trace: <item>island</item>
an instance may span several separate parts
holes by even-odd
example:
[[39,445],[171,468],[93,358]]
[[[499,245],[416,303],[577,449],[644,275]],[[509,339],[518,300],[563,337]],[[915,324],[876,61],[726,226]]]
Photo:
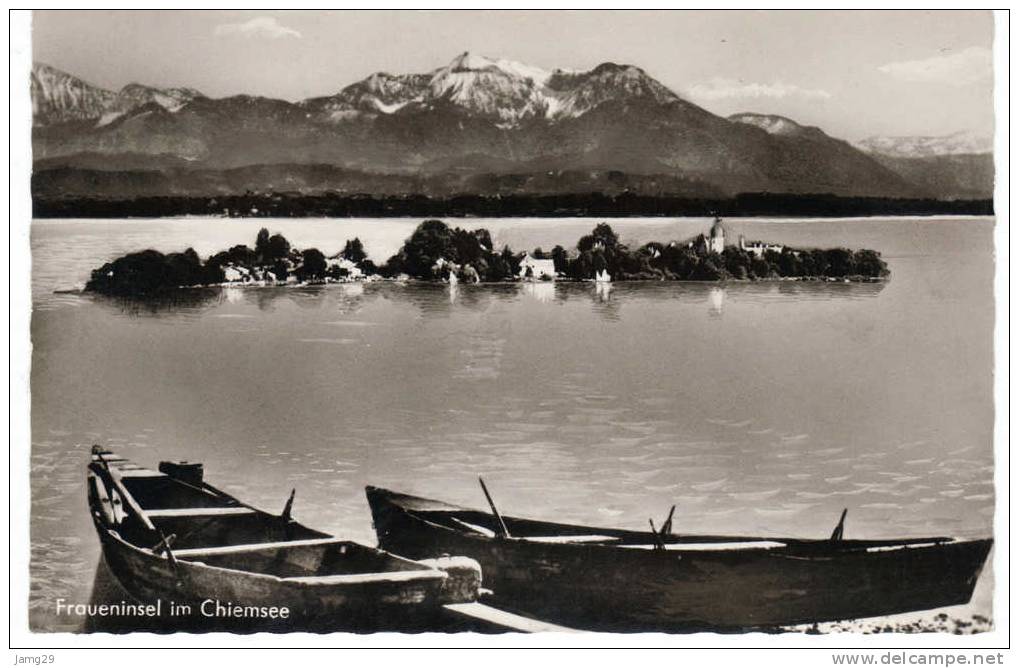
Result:
[[740,237],[734,242],[723,222],[717,217],[709,230],[690,239],[665,242],[652,241],[633,249],[625,245],[608,223],[599,223],[570,250],[558,245],[547,251],[541,248],[519,253],[506,246],[497,250],[487,229],[465,230],[432,218],[421,223],[395,254],[379,267],[369,259],[359,238],[348,240],[341,251],[329,257],[317,248],[296,249],[281,234],[271,234],[265,227],[259,231],[253,248],[239,244],[202,260],[192,248],[173,254],[150,250],[127,254],[92,271],[84,290],[103,294],[143,296],[171,289],[228,285],[304,285],[354,281],[405,280],[487,283],[514,281],[728,281],[795,280],[824,281],[882,281],[890,274],[887,265],[877,250],[840,248],[802,249]]

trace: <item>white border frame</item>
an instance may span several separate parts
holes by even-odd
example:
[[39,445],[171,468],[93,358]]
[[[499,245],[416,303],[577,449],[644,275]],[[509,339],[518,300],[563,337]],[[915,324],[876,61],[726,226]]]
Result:
[[[995,10],[995,164],[996,168],[995,373],[995,483],[996,487],[994,616],[996,631],[970,636],[935,634],[726,635],[706,634],[678,635],[553,634],[480,636],[475,634],[369,635],[258,634],[247,636],[224,634],[193,635],[32,633],[27,630],[29,577],[29,412],[31,277],[30,227],[31,111],[26,81],[31,64],[30,11],[19,10],[9,13],[10,94],[9,173],[10,193],[9,274],[9,331],[10,480],[9,495],[10,561],[10,646],[42,650],[12,652],[26,657],[47,654],[50,647],[100,648],[118,647],[118,653],[75,650],[54,650],[59,662],[142,661],[148,666],[178,665],[193,658],[193,652],[152,652],[138,648],[166,647],[301,648],[455,647],[676,648],[726,648],[740,651],[728,654],[729,660],[784,666],[831,664],[831,648],[878,650],[884,648],[942,648],[956,650],[1009,646],[1010,538],[1009,374],[1010,312],[1009,161],[1010,88],[1009,11]],[[447,665],[450,658],[491,662],[494,658],[442,653],[398,654],[418,666]],[[682,655],[682,660],[708,663],[721,658],[714,649],[696,649]],[[258,663],[291,659],[280,654],[242,654],[243,659]],[[317,663],[325,658],[318,651],[296,654],[298,660]],[[653,1],[643,6],[652,9],[678,8],[672,3]],[[544,8],[538,2],[514,2],[513,9]],[[358,654],[345,659],[377,661],[377,653]],[[384,2],[385,8],[424,8],[403,3]],[[786,651],[749,653],[757,648],[796,648]],[[180,2],[173,9],[199,8],[198,2]],[[931,5],[908,2],[906,9],[930,9]],[[759,2],[728,8],[768,8]],[[569,1],[562,7],[582,9],[585,5]],[[470,8],[463,2],[453,1],[448,8]],[[270,8],[266,2],[254,2],[249,7]],[[816,7],[796,3],[795,10]],[[639,657],[645,660],[680,657]],[[114,8],[131,8],[114,1]],[[607,654],[606,661],[621,658]]]

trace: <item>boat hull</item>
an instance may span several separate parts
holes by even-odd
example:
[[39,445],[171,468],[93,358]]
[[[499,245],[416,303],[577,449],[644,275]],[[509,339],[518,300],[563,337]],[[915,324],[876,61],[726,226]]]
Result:
[[[445,612],[445,604],[471,603],[477,599],[481,576],[478,563],[459,557],[417,562],[304,527],[289,517],[289,506],[280,517],[251,507],[199,480],[184,480],[139,467],[95,449],[87,477],[89,509],[108,571],[139,608],[156,609],[155,615],[139,614],[140,624],[164,630],[259,632],[264,631],[444,631],[453,617]],[[123,607],[109,610],[119,615]]]
[[[168,560],[134,549],[98,527],[104,560],[120,586],[142,605],[160,604],[160,623],[168,630],[223,630],[247,632],[339,631],[372,632],[383,630],[437,630],[444,620],[442,580],[425,578],[413,582],[399,581],[355,585],[303,586],[281,579],[255,576],[239,571],[211,568],[188,561],[178,561],[173,567]],[[237,607],[257,608],[259,612],[244,616],[228,614]],[[180,610],[181,604],[189,607],[187,612],[171,618],[171,605]],[[287,610],[286,617],[271,616],[271,607]]]
[[[796,542],[796,548],[701,551],[636,549],[607,545],[541,544],[526,540],[485,536],[452,530],[405,506],[402,496],[369,487],[368,496],[381,548],[413,559],[445,553],[466,555],[481,563],[485,587],[494,590],[494,603],[574,627],[622,632],[767,629],[789,625],[887,615],[968,602],[992,543],[988,540],[920,544],[900,549],[838,549],[827,546],[827,541]],[[613,530],[588,529],[589,534]]]

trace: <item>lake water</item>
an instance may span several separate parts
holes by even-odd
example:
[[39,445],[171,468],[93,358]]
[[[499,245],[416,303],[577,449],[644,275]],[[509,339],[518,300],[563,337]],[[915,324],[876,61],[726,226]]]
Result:
[[[297,247],[317,246],[330,255],[355,235],[378,262],[395,251],[419,220],[275,220],[37,221],[33,222],[31,624],[36,630],[74,630],[79,620],[54,617],[55,600],[88,601],[100,550],[87,510],[84,476],[90,444],[101,443],[147,466],[166,459],[203,460],[210,482],[270,511],[281,509],[291,488],[296,487],[295,517],[309,526],[375,544],[363,487],[374,484],[472,506],[485,506],[475,478],[482,473],[503,513],[640,529],[676,504],[675,531],[825,537],[847,506],[846,536],[991,535],[993,514],[993,222],[992,218],[797,221],[727,220],[730,234],[799,246],[871,247],[882,252],[892,271],[887,284],[741,283],[722,285],[680,283],[481,285],[372,284],[215,290],[170,304],[144,304],[53,291],[85,282],[90,270],[129,250],[194,248],[203,256],[237,243],[253,244],[259,226],[283,233]],[[600,219],[469,219],[455,224],[490,229],[496,242],[518,248],[571,246]],[[708,229],[706,219],[625,219],[609,221],[624,242],[681,239]],[[970,608],[990,617],[989,568]]]

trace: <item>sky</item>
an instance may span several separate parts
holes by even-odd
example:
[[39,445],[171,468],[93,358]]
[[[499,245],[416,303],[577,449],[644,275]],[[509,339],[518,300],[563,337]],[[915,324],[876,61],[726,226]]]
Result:
[[987,11],[398,11],[36,11],[33,16],[33,58],[107,88],[118,89],[128,83],[193,87],[212,97],[249,94],[292,100],[331,94],[374,72],[426,72],[442,66],[464,51],[513,60],[544,68],[590,69],[605,61],[636,65],[685,98],[721,116],[746,111],[784,115],[803,124],[819,126],[833,136],[855,141],[873,135],[943,135],[960,131],[993,134],[992,69],[993,16]]

